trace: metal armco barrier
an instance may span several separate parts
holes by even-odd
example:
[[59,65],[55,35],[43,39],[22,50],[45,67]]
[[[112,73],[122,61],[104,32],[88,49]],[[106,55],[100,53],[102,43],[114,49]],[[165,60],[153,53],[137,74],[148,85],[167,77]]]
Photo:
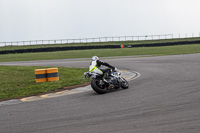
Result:
[[54,81],[58,81],[59,80],[58,69],[59,68],[49,68],[47,69],[37,69],[35,70],[35,74],[36,82],[41,82]]
[[47,69],[47,80],[50,81],[58,81],[59,80],[58,69],[59,68],[51,68]]
[[46,77],[47,70],[45,69],[37,69],[36,68],[35,73],[36,82],[46,82],[47,80],[47,75]]

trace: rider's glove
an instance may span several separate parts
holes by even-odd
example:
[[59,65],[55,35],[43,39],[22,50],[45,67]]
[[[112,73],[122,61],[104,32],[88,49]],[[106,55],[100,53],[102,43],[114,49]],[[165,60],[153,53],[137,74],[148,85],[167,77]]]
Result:
[[114,71],[116,71],[117,73],[118,70],[115,66]]

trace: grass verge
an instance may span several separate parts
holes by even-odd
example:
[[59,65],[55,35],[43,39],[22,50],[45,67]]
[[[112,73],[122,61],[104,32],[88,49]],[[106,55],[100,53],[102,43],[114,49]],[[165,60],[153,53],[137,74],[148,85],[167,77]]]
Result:
[[136,48],[110,49],[101,49],[81,50],[66,51],[52,52],[33,53],[15,54],[0,55],[0,62],[20,61],[42,60],[62,59],[79,58],[89,58],[93,56],[94,55],[96,55],[100,57],[104,57],[121,56],[125,56],[144,55],[170,55],[185,54],[200,53],[200,44],[190,44],[188,45],[180,45],[172,46],[152,47],[140,47]]
[[35,81],[35,75],[34,73],[35,69],[43,68],[47,68],[49,67],[45,67],[23,66],[0,66],[0,85],[1,83],[0,90],[0,101],[8,99],[17,98],[27,96],[36,95],[42,93],[44,93],[61,89],[65,87],[77,85],[89,82],[89,79],[85,79],[83,75],[84,72],[89,70],[86,68],[73,68],[59,67],[59,76],[60,80],[58,81],[49,82],[37,83]]

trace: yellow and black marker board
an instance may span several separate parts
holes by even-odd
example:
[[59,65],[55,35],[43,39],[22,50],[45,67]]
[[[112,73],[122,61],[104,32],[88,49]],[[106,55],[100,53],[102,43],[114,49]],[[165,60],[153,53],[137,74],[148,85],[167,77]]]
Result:
[[47,77],[46,76],[47,70],[45,69],[36,69],[35,72],[36,82],[46,82],[47,81]]
[[58,81],[59,80],[58,69],[59,68],[48,68],[47,71],[47,80],[50,81]]

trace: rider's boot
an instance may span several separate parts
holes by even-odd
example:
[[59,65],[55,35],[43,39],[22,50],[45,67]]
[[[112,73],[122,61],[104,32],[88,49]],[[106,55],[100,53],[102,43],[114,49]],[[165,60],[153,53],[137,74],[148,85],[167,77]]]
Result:
[[107,73],[104,73],[103,80],[104,82],[109,83],[111,82],[111,78],[109,76],[109,72],[105,72]]

